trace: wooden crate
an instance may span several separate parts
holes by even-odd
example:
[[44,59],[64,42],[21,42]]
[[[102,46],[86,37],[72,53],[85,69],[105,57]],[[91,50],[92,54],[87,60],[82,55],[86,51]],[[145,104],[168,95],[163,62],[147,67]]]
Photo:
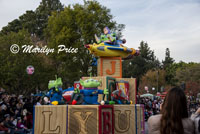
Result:
[[106,134],[144,134],[144,113],[142,105],[102,105],[104,106],[98,105],[59,105],[55,106],[51,105],[45,106],[36,106],[34,109],[34,133],[37,134]]
[[58,134],[66,134],[67,126],[67,106],[65,105],[59,106],[47,105],[43,105],[41,106],[35,106],[34,111],[34,118],[35,116],[34,123],[34,133],[37,134],[53,134],[51,133]]
[[121,57],[101,57],[98,59],[97,72],[97,76],[108,76],[116,78],[121,78],[122,76],[122,62]]
[[115,128],[114,130],[115,134],[144,134],[144,126],[143,128],[144,122],[143,118],[144,116],[144,112],[142,112],[142,106],[140,105],[114,105],[114,110],[115,124]]
[[68,134],[98,134],[99,128],[98,122],[99,120],[99,113],[98,109],[99,105],[69,105],[68,108]]
[[135,105],[115,105],[114,108],[115,125],[115,134],[135,134],[136,130],[135,113]]
[[136,104],[137,100],[136,99],[136,78],[116,78],[117,81],[124,80],[124,81],[128,81],[129,83],[129,99],[134,103],[132,104]]
[[137,127],[136,131],[137,129],[137,134],[145,134],[145,125],[144,110],[144,106],[140,104],[136,104],[135,106],[136,108],[134,109],[137,111],[135,111],[137,119],[136,117],[137,124],[136,122],[137,125]]
[[99,134],[114,134],[114,122],[115,124],[114,119],[114,105],[100,105],[99,108]]

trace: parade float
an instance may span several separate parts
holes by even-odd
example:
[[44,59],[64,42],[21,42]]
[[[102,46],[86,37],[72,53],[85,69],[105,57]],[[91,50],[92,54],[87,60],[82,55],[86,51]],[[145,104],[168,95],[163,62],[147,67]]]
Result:
[[[122,78],[122,59],[128,59],[138,55],[138,51],[132,48],[128,48],[122,45],[125,41],[116,40],[118,39],[111,33],[107,27],[104,30],[104,34],[99,38],[95,36],[97,43],[84,45],[93,55],[98,56],[97,65],[97,77],[82,77],[79,82],[76,81],[73,88],[62,90],[59,88],[62,83],[60,78],[49,82],[49,88],[50,90],[46,96],[49,97],[49,105],[35,106],[34,109],[34,133],[37,134],[140,134],[144,133],[145,128],[144,121],[144,106],[136,103],[136,78]],[[61,103],[60,96],[61,91],[64,102]],[[57,101],[54,99],[58,97]],[[56,105],[58,104],[64,104],[62,105]]]

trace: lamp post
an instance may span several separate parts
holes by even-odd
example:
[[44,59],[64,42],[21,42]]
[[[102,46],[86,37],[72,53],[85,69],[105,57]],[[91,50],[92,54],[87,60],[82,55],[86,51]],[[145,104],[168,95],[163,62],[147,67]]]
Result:
[[157,70],[157,93],[158,91],[158,84],[159,74],[159,70]]

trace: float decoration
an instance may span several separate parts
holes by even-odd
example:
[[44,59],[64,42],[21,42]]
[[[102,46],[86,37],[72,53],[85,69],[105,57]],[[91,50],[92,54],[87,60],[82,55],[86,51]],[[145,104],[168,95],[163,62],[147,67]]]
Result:
[[[99,88],[97,87],[101,85],[101,81],[99,81],[91,78],[89,79],[88,79],[84,81],[81,78],[80,80],[80,84],[85,88],[81,90],[77,89],[75,89],[75,91],[73,92],[83,94],[84,98],[84,100],[83,104],[99,104],[98,99],[98,94],[106,94],[110,93],[108,91],[108,89],[101,90],[97,89]],[[74,101],[73,105],[75,103]]]
[[118,40],[115,34],[110,32],[110,31],[107,26],[106,28],[105,26],[104,31],[104,35],[101,35],[101,36],[100,40],[95,34],[95,38],[98,44],[94,43],[95,44],[88,44],[84,46],[90,51],[90,52],[96,56],[103,57],[120,57],[124,59],[129,59],[135,56],[139,55],[139,51],[132,48],[128,48],[122,45],[122,44],[126,43],[126,40],[124,39],[122,40]]

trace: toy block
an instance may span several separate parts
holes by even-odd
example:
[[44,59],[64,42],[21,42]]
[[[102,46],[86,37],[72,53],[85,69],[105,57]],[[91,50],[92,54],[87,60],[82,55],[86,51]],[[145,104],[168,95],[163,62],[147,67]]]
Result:
[[144,105],[140,104],[138,104],[136,105],[136,109],[137,109],[135,113],[137,114],[137,133],[140,134],[138,133],[145,134],[145,119],[144,115],[145,117],[144,112]]
[[129,84],[129,100],[133,102],[133,104],[136,104],[136,100],[137,102],[136,97],[136,79],[134,78],[116,78],[116,81],[122,81],[120,80],[125,81],[127,81]]
[[99,128],[99,124],[98,126],[99,120],[99,109],[98,111],[99,105],[69,105],[68,108],[68,134],[98,134]]
[[135,134],[136,130],[135,119],[135,105],[114,105],[114,109],[115,125],[115,130],[114,128],[115,134]]
[[143,112],[140,112],[141,108],[141,105],[114,105],[114,110],[115,126],[114,133],[117,134],[140,134],[144,132],[144,126],[143,128],[144,122],[141,117],[145,116]]
[[114,134],[114,111],[113,107],[115,106],[111,105],[100,105],[99,108],[99,134]]
[[34,113],[34,133],[37,134],[50,134],[54,133],[61,134],[66,134],[67,126],[67,107],[66,105],[60,106],[46,105],[42,105],[44,106],[35,106],[34,111],[35,115]]
[[139,104],[135,105],[67,105],[69,106],[63,105],[57,105],[55,106],[51,105],[35,106],[34,111],[34,127],[33,129],[35,134],[54,134],[52,133],[59,134],[115,134],[144,134],[144,129],[145,131],[144,124],[144,109],[143,105],[137,105]]
[[98,59],[97,72],[97,76],[108,76],[116,78],[121,78],[122,76],[122,62],[121,57],[101,57]]

